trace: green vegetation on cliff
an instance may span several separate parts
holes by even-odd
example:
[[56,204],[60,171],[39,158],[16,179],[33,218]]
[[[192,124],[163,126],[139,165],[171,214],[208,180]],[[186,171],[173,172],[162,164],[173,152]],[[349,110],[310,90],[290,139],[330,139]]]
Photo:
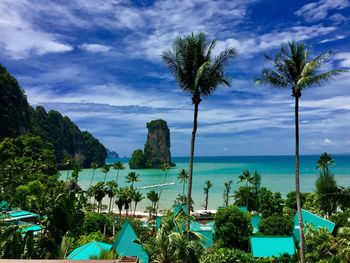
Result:
[[95,138],[89,132],[81,132],[77,125],[72,122],[67,116],[62,116],[59,112],[52,110],[48,112],[41,106],[33,108],[29,105],[23,91],[18,84],[15,78],[10,75],[5,68],[0,65],[0,140],[7,137],[14,138],[22,134],[27,133],[38,135],[53,146],[57,164],[62,165],[64,158],[72,159],[78,166],[89,167],[92,161],[96,162],[100,165],[104,164],[107,153],[105,147]]

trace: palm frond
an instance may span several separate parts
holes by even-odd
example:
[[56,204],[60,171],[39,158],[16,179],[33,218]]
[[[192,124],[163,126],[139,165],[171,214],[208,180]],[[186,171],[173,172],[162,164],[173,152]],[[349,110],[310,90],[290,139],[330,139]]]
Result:
[[345,70],[334,70],[326,72],[313,76],[309,77],[305,77],[300,79],[297,84],[299,88],[304,88],[316,86],[320,86],[324,84],[345,72],[348,72]]

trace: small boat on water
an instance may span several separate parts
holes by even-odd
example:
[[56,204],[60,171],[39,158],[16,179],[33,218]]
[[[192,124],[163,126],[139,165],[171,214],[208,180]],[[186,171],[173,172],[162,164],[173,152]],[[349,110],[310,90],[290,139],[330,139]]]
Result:
[[137,187],[137,190],[141,190],[145,189],[154,188],[158,187],[165,186],[175,185],[175,182],[171,182],[171,183],[158,184],[146,186],[141,187]]

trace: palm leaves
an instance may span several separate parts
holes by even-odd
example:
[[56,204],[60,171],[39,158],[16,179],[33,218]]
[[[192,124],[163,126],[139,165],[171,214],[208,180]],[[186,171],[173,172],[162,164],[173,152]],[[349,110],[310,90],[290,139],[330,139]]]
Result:
[[238,183],[244,182],[246,186],[247,187],[248,187],[248,183],[251,183],[253,179],[249,170],[245,169],[241,175],[239,175],[239,179]]
[[335,163],[334,159],[331,155],[324,152],[320,157],[318,161],[317,160],[317,164],[316,168],[321,170],[323,174],[324,174],[328,173],[329,167],[330,166],[334,165]]
[[138,179],[139,175],[134,172],[130,172],[126,177],[126,181],[127,183],[131,183],[132,188],[133,187],[135,182],[139,182],[140,180]]
[[232,180],[228,180],[230,181],[224,183],[224,194],[223,192],[224,204],[226,206],[228,206],[229,202],[230,193],[233,181]]
[[104,181],[103,182],[105,183],[107,175],[110,170],[110,168],[111,166],[106,164],[102,166],[101,171],[105,174],[104,178]]
[[209,191],[212,186],[212,184],[210,180],[209,180],[205,182],[205,187],[203,188],[205,196],[205,202],[204,207],[206,211],[208,207],[208,205]]
[[185,186],[187,182],[188,178],[188,172],[184,169],[182,169],[179,173],[177,179],[179,179],[180,183],[184,184],[183,185],[183,190],[182,195],[184,195],[185,190]]
[[119,161],[115,163],[112,165],[113,170],[114,169],[117,170],[116,181],[117,182],[118,182],[118,178],[119,176],[120,170],[124,170],[125,168],[123,164]]
[[[236,57],[236,51],[231,48],[224,50],[217,57],[212,58],[212,51],[215,46],[215,41],[208,41],[205,33],[193,34],[193,33],[184,37],[177,37],[174,42],[171,50],[167,51],[162,54],[162,58],[164,62],[175,77],[180,88],[188,92],[192,95],[192,102],[194,106],[194,117],[190,151],[188,186],[187,201],[187,207],[190,212],[191,203],[193,163],[195,139],[197,128],[198,107],[201,101],[201,96],[208,96],[212,94],[219,85],[224,85],[229,86],[229,79],[224,73],[224,68],[230,60]],[[187,219],[187,229],[188,231],[191,223]]]
[[109,211],[108,211],[110,214],[112,205],[112,200],[115,196],[117,192],[118,186],[116,182],[114,181],[108,181],[106,184],[105,191],[108,196],[110,200],[109,205]]

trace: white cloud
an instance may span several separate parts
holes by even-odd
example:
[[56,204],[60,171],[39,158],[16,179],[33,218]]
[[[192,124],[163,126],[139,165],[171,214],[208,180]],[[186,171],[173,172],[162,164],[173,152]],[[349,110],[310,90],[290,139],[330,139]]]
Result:
[[88,52],[95,53],[106,53],[112,49],[112,47],[107,45],[95,44],[91,44],[85,43],[81,45],[80,44],[79,48]]
[[281,45],[293,40],[300,41],[306,40],[325,35],[335,30],[335,27],[327,27],[320,25],[314,25],[309,27],[305,26],[296,26],[289,28],[260,35],[261,36],[254,36],[254,38],[242,39],[229,38],[223,41],[218,41],[217,50],[221,50],[227,47],[233,47],[237,49],[238,53],[243,55],[256,53],[260,52],[265,51],[272,48],[280,47]]
[[327,17],[330,10],[340,10],[346,8],[350,6],[350,1],[348,0],[321,0],[317,2],[312,2],[305,5],[295,12],[296,15],[304,17],[306,21],[312,22],[313,21],[318,21]]
[[339,63],[341,67],[350,68],[350,52],[339,52],[341,53],[337,53],[334,57],[335,59],[340,61]]
[[325,138],[323,142],[326,144],[331,144],[332,142],[329,138]]
[[322,44],[323,43],[332,42],[338,40],[340,40],[346,38],[346,36],[344,35],[336,35],[335,37],[329,38],[324,39],[318,42],[318,43]]
[[73,47],[57,39],[57,36],[40,30],[34,27],[31,22],[27,20],[27,16],[25,14],[25,7],[21,5],[22,1],[20,1],[13,6],[14,1],[0,1],[0,30],[1,32],[0,47],[6,54],[14,59],[19,59],[27,57],[31,55],[42,55],[48,53],[61,53],[71,51]]

